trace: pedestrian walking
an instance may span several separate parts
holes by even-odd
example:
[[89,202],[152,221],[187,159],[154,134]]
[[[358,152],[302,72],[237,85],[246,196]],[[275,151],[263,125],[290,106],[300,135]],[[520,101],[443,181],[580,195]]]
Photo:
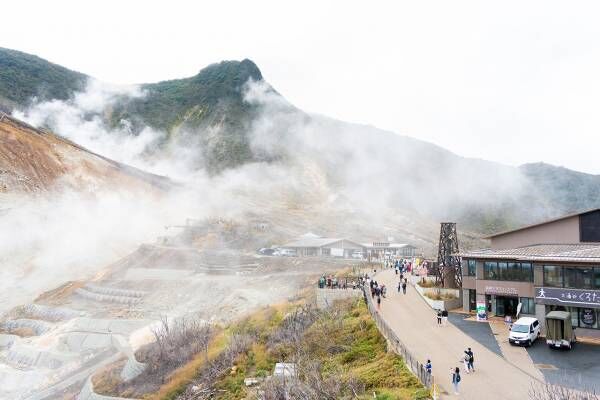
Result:
[[467,374],[469,373],[469,359],[470,359],[469,355],[465,354],[463,358],[463,362],[466,375]]
[[437,321],[438,327],[441,327],[442,321],[442,313],[441,309],[438,309],[437,312]]
[[380,309],[381,302],[381,298],[379,295],[377,298],[377,307],[379,311]]
[[442,321],[444,326],[447,325],[448,317],[448,311],[444,309],[443,311],[442,309]]
[[398,293],[400,293],[402,288],[402,281],[399,281],[398,284],[398,288],[397,286]]
[[427,372],[427,373],[431,374],[432,372],[432,367],[431,360],[428,359],[426,364],[425,365],[425,369]]
[[466,356],[468,356],[468,368],[469,372],[474,372],[474,354],[471,348],[469,347],[465,352]]
[[[458,389],[460,381],[461,381],[460,372],[459,368],[457,366],[454,370],[454,371],[452,374],[452,382],[454,389],[456,395],[460,394],[459,393]],[[451,370],[452,372],[452,367]]]
[[402,288],[403,294],[407,295],[406,294],[407,284],[406,279],[402,284]]

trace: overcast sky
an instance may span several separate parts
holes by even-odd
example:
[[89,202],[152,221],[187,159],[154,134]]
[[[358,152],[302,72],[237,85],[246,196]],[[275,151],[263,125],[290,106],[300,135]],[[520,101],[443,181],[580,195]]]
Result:
[[371,125],[430,141],[463,155],[513,164],[542,161],[596,174],[600,173],[600,33],[600,2],[508,1],[389,1],[244,1],[38,1],[21,0],[4,3],[0,9],[0,46],[32,53],[112,83],[150,82],[194,75],[205,65],[222,60],[249,58],[256,62],[267,80],[281,93],[300,108],[344,120]]

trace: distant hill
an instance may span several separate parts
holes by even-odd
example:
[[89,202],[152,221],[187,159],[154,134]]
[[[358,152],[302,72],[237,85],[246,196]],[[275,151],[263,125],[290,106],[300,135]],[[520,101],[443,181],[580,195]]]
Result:
[[83,90],[88,77],[83,74],[49,62],[36,56],[10,49],[0,48],[0,110],[8,111],[14,107],[25,106],[35,97],[41,100],[59,99],[66,100],[76,91]]
[[[254,159],[245,133],[256,111],[255,107],[243,101],[243,85],[250,79],[258,82],[263,80],[261,72],[253,62],[247,59],[240,61],[225,61],[208,66],[193,77],[140,85],[145,96],[137,98],[124,98],[105,113],[106,123],[111,126],[115,126],[124,119],[133,123],[134,134],[146,126],[165,131],[172,135],[193,130],[195,134],[194,140],[202,150],[205,166],[213,173],[245,163]],[[87,81],[90,77],[84,74],[72,71],[32,55],[12,50],[0,48],[0,110],[9,113],[15,109],[25,109],[35,97],[40,101],[53,99],[68,100],[75,92],[84,90]]]
[[[600,206],[600,177],[546,164],[529,164],[516,168],[482,160],[461,157],[433,144],[367,126],[351,124],[305,113],[295,108],[266,83],[259,68],[248,59],[240,61],[226,61],[210,65],[193,77],[141,85],[145,95],[138,97],[124,97],[101,113],[107,126],[116,126],[123,120],[130,121],[133,135],[146,126],[167,132],[167,141],[179,141],[200,153],[203,167],[214,175],[249,163],[261,161],[288,163],[291,183],[295,182],[293,171],[318,167],[316,185],[327,185],[337,198],[369,211],[392,208],[410,210],[435,219],[455,220],[478,231],[487,233],[541,220],[568,212]],[[67,99],[85,86],[86,75],[66,69],[33,56],[11,50],[0,49],[0,105],[6,109],[27,108],[33,96],[42,99]],[[249,80],[260,82],[278,99],[278,107],[244,101],[244,86]],[[314,189],[307,186],[306,193]]]
[[529,163],[519,167],[523,174],[528,178],[532,185],[531,190],[539,193],[541,198],[545,199],[548,204],[553,204],[560,207],[559,213],[568,213],[597,207],[600,203],[600,176],[580,172],[544,163]]

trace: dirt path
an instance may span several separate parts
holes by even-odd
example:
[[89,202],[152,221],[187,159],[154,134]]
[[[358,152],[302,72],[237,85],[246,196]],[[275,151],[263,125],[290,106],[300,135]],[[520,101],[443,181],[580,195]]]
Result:
[[[389,288],[387,298],[382,303],[380,313],[405,345],[409,347],[415,356],[425,363],[428,358],[432,360],[434,380],[440,386],[443,398],[450,398],[498,400],[525,400],[532,383],[537,381],[537,377],[529,374],[527,368],[519,369],[475,341],[450,323],[442,328],[437,326],[435,313],[410,284],[406,295],[396,292],[397,278],[392,269],[378,273],[375,279]],[[475,374],[465,374],[462,358],[467,347],[471,347],[475,356]],[[458,397],[454,395],[451,382],[451,369],[457,366],[461,368],[461,380]]]

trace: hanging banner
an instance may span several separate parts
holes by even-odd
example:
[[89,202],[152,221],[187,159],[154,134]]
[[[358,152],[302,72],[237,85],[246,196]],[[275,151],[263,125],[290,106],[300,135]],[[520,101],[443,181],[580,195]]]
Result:
[[479,302],[479,300],[476,304],[477,318],[478,321],[487,321],[487,317],[486,304],[485,302]]

